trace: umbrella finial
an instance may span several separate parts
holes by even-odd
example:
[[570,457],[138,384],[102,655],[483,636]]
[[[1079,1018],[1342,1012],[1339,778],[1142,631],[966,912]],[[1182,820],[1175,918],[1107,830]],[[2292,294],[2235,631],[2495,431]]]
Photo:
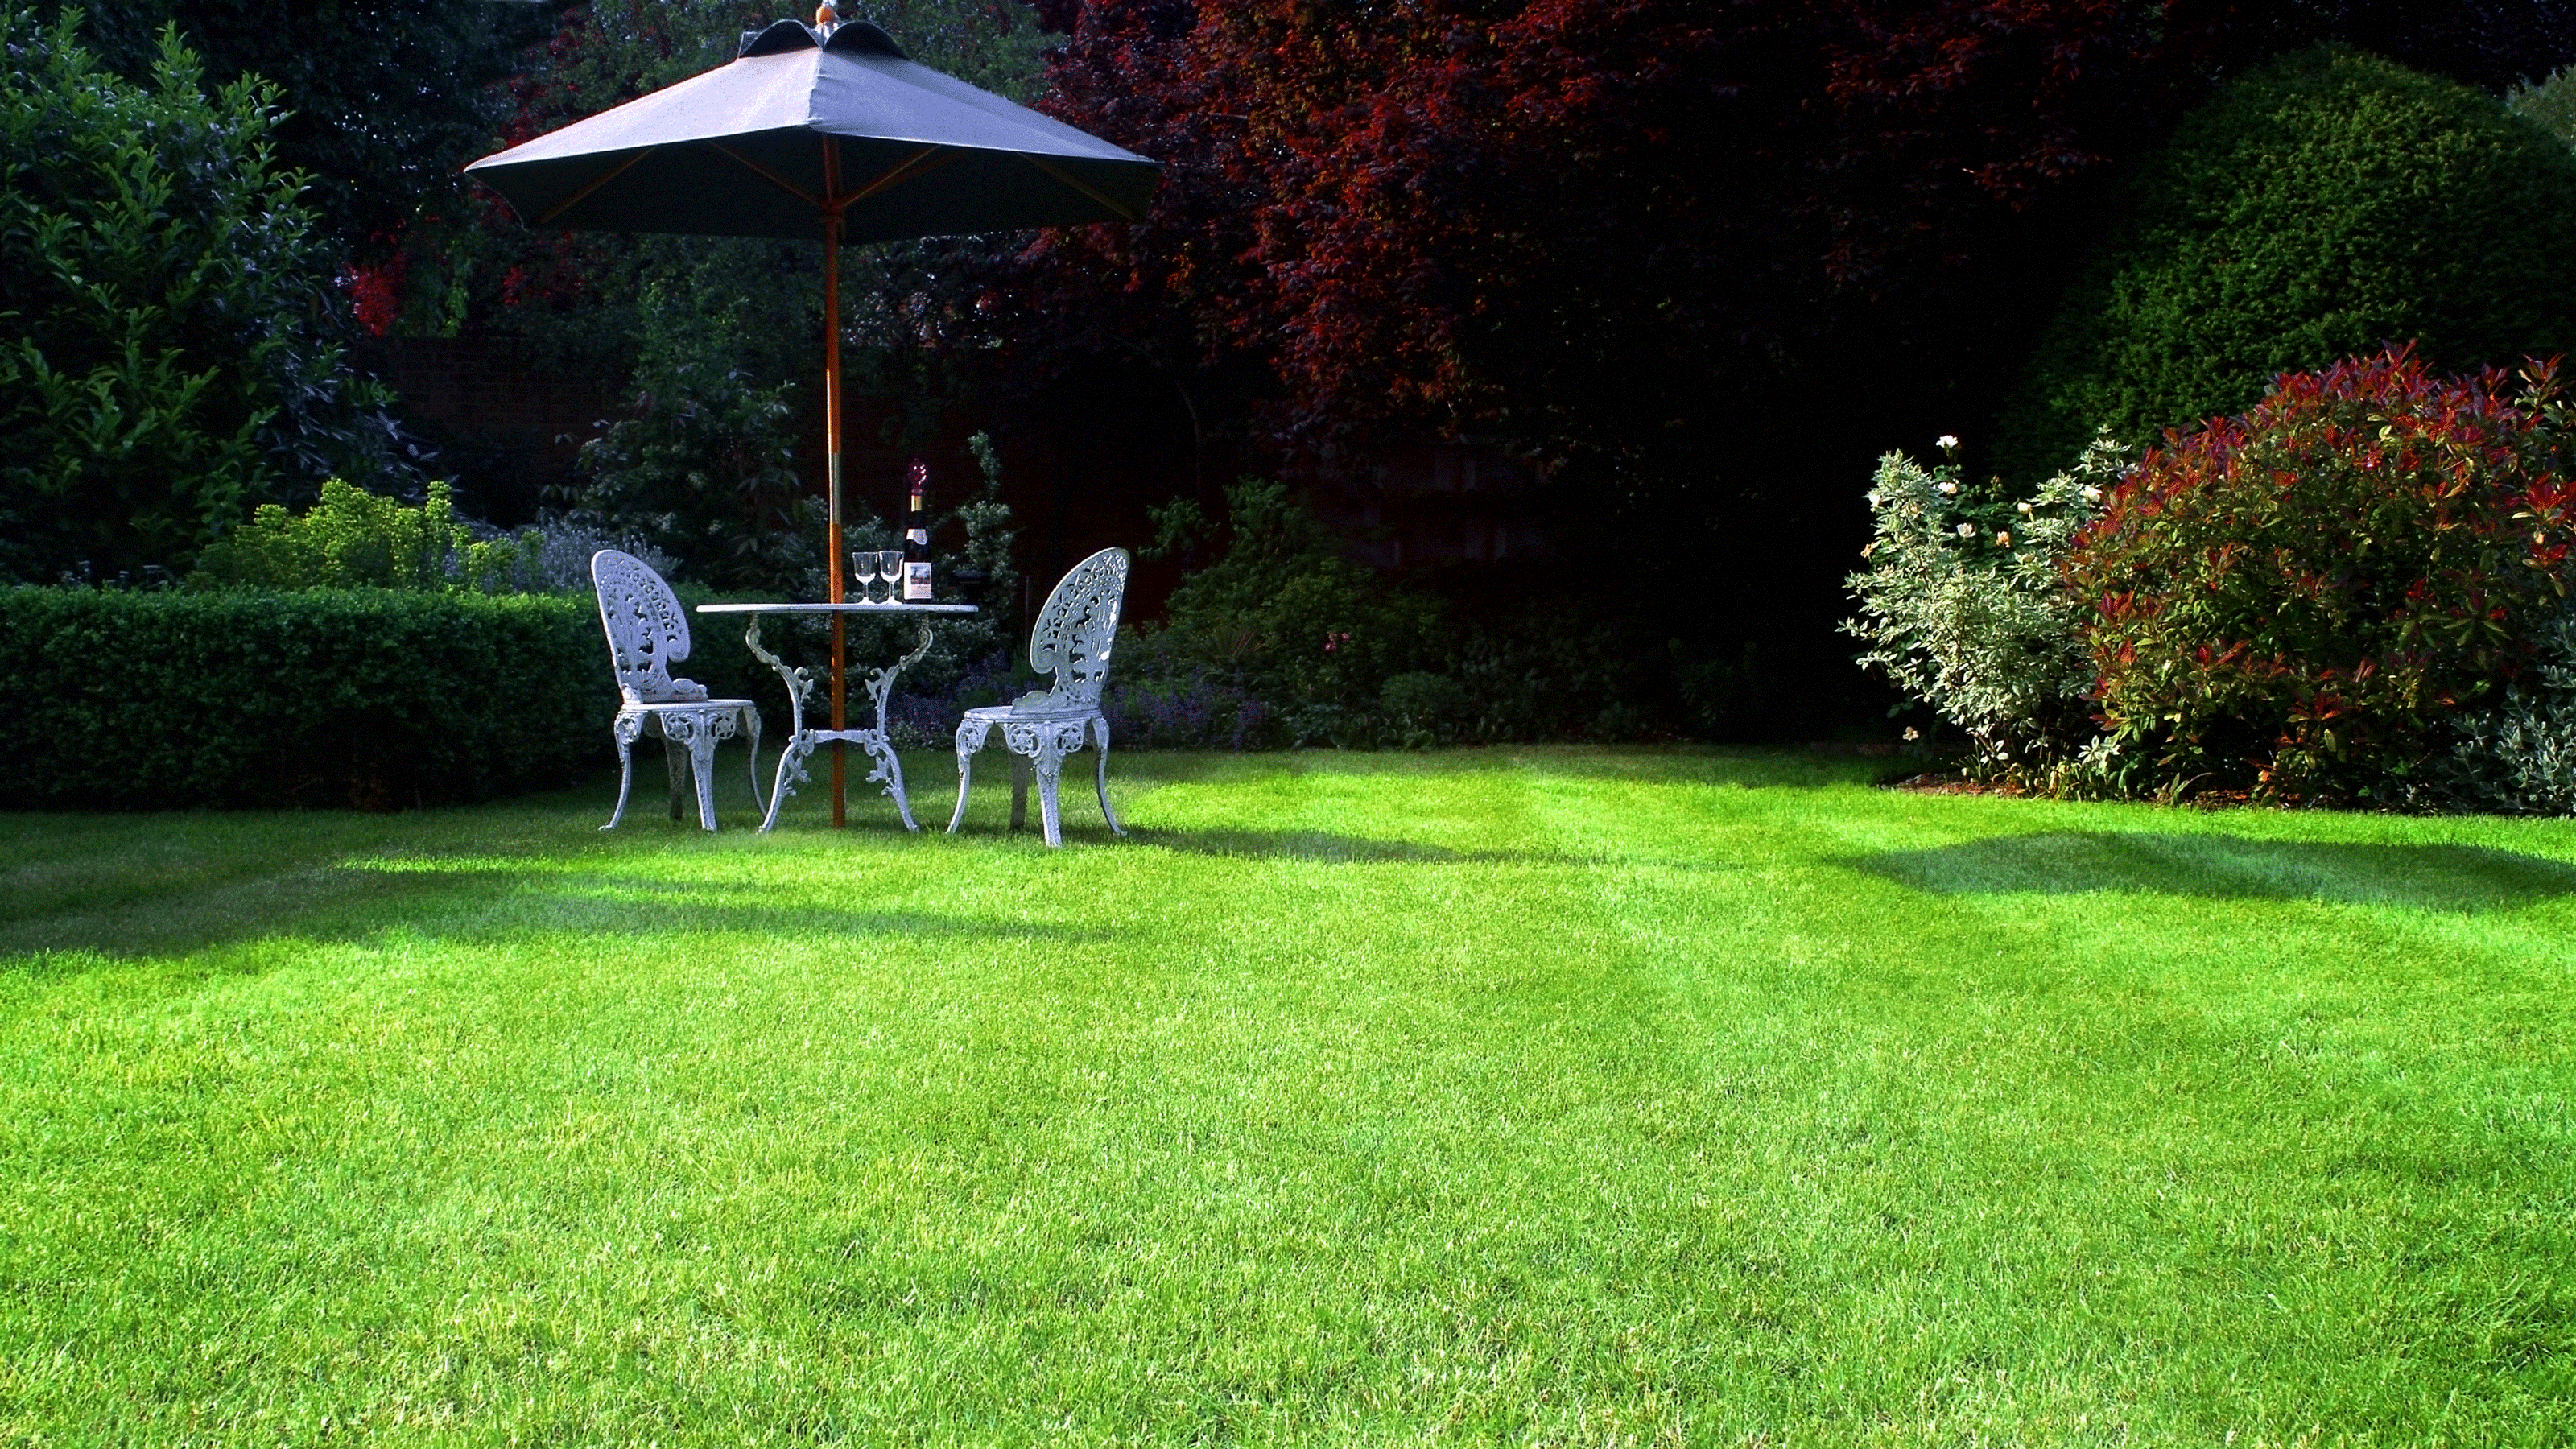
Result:
[[823,0],[815,13],[814,26],[818,29],[827,31],[838,24],[839,18],[833,0]]

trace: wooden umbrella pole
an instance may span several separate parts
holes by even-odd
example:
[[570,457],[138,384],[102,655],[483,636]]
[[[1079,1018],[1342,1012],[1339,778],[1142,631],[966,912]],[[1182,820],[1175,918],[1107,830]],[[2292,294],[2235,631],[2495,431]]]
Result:
[[[825,316],[826,333],[824,395],[826,414],[828,595],[832,604],[844,603],[844,580],[841,375],[837,273],[841,211],[836,207],[823,211]],[[845,652],[844,616],[835,611],[831,620],[830,696],[832,728],[836,733],[846,729]],[[835,737],[832,748],[832,825],[840,829],[846,825],[846,779],[845,742]],[[826,198],[838,192],[835,148],[827,136],[823,142]]]

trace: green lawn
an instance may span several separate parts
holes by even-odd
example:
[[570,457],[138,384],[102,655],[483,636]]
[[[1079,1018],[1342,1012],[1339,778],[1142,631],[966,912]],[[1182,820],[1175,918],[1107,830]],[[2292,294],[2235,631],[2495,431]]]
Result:
[[[1403,756],[1119,757],[1123,842],[1069,791],[1067,850],[1001,832],[1007,779],[994,768],[966,837],[904,836],[877,799],[832,833],[810,788],[777,836],[674,828],[652,807],[605,837],[606,790],[409,816],[0,816],[0,1444],[1222,1442],[2568,1444],[2576,1433],[2576,824],[2075,806],[1874,791],[1869,764],[1807,755],[1564,749]],[[914,761],[926,817],[944,821],[944,761]]]

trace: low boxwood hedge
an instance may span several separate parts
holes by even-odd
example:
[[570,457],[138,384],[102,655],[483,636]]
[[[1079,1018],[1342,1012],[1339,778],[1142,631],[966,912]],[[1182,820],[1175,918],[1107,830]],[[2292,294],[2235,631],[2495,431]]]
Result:
[[24,587],[0,592],[0,681],[15,719],[0,808],[350,807],[384,809],[478,800],[576,781],[614,758],[608,728],[618,700],[593,602],[585,596],[510,596],[371,590],[155,592]]

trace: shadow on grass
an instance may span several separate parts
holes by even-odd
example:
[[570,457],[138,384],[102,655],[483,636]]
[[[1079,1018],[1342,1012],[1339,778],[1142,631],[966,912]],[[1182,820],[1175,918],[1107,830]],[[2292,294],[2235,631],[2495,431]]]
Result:
[[1328,863],[1408,862],[1450,864],[1531,862],[1545,858],[1523,851],[1463,850],[1409,841],[1370,839],[1317,831],[1265,831],[1242,829],[1203,829],[1183,830],[1131,827],[1128,837],[1137,843],[1192,855],[1262,859],[1289,859]]
[[746,934],[794,938],[837,937],[882,942],[894,937],[1095,943],[1116,940],[1118,933],[1106,929],[907,910],[872,910],[864,907],[777,899],[777,889],[679,883],[643,878],[529,876],[511,893],[519,907],[484,928],[468,925],[440,933],[460,940],[524,929],[661,934]]
[[1054,945],[1115,940],[1113,931],[1057,924],[777,899],[778,891],[583,872],[486,867],[409,870],[372,865],[322,867],[113,908],[61,914],[0,927],[0,973],[78,968],[80,952],[119,960],[166,957],[267,940],[312,944],[360,944],[398,929],[435,940],[471,944],[538,935],[646,937],[712,934],[882,944],[900,938],[1043,941]]
[[2103,832],[2061,832],[1991,838],[1940,848],[1882,853],[1838,862],[1912,888],[1936,894],[2142,892],[2215,899],[2307,899],[2467,912],[2511,909],[2576,893],[2576,866],[2540,857],[2465,845],[2265,841],[2223,836]]

